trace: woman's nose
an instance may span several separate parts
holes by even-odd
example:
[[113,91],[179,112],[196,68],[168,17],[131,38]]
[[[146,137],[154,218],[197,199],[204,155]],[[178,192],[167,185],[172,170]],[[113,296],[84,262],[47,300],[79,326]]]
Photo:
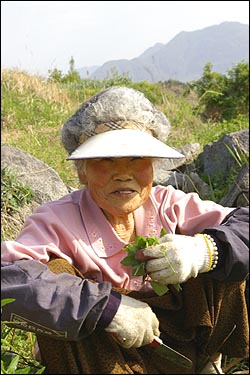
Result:
[[113,177],[114,180],[117,181],[130,181],[132,180],[132,176],[127,173],[123,172],[125,173],[116,173]]
[[114,180],[119,181],[131,181],[132,179],[133,178],[131,173],[126,164],[123,165],[122,166],[120,162],[119,166],[115,167],[114,166],[113,175]]
[[117,160],[117,164],[116,162],[113,166],[113,179],[116,181],[131,181],[133,178],[131,168],[129,168],[129,163],[127,159],[123,159],[121,160]]

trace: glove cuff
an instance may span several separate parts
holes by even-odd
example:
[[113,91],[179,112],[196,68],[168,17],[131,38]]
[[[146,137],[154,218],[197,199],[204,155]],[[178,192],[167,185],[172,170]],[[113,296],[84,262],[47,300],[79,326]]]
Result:
[[201,236],[205,242],[206,246],[206,250],[204,253],[204,262],[202,267],[199,272],[201,273],[208,272],[212,270],[217,266],[218,260],[218,249],[216,244],[214,240],[210,235],[204,233],[202,234],[197,234],[195,235],[196,237]]

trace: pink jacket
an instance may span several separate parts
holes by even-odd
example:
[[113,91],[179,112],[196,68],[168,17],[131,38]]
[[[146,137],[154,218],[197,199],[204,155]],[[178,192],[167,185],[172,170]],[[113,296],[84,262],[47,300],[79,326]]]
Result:
[[[23,259],[35,259],[45,263],[49,260],[51,254],[64,258],[77,267],[86,277],[100,282],[109,280],[113,286],[131,289],[139,289],[141,285],[141,277],[132,276],[129,267],[124,266],[119,263],[128,254],[121,249],[128,244],[119,238],[101,210],[92,199],[87,188],[82,189],[69,194],[57,201],[49,202],[37,208],[35,212],[27,218],[25,225],[16,241],[6,241],[2,243],[2,261],[13,261]],[[134,212],[136,231],[137,235],[146,236],[160,236],[160,232],[163,227],[170,233],[176,233],[190,235],[200,232],[206,228],[220,224],[225,217],[231,212],[234,208],[223,207],[211,201],[202,201],[196,193],[187,194],[170,186],[157,186],[152,188],[150,197],[145,204]]]

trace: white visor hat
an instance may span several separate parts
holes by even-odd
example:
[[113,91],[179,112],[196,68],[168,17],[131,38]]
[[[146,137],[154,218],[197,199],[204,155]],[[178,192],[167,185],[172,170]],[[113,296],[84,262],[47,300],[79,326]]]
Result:
[[185,156],[144,131],[132,129],[120,129],[118,130],[112,130],[103,132],[90,137],[79,146],[66,160],[71,160],[95,158],[111,158],[134,157],[170,158],[182,158]]

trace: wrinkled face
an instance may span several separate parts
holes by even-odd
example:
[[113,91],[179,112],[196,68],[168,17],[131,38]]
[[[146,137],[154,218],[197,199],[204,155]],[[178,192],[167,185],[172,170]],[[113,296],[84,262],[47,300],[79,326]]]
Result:
[[126,215],[132,212],[140,206],[147,200],[150,193],[153,181],[153,170],[152,159],[148,158],[127,157],[125,158],[112,158],[90,159],[86,160],[86,175],[88,188],[92,198],[103,211],[114,216],[119,216]]

